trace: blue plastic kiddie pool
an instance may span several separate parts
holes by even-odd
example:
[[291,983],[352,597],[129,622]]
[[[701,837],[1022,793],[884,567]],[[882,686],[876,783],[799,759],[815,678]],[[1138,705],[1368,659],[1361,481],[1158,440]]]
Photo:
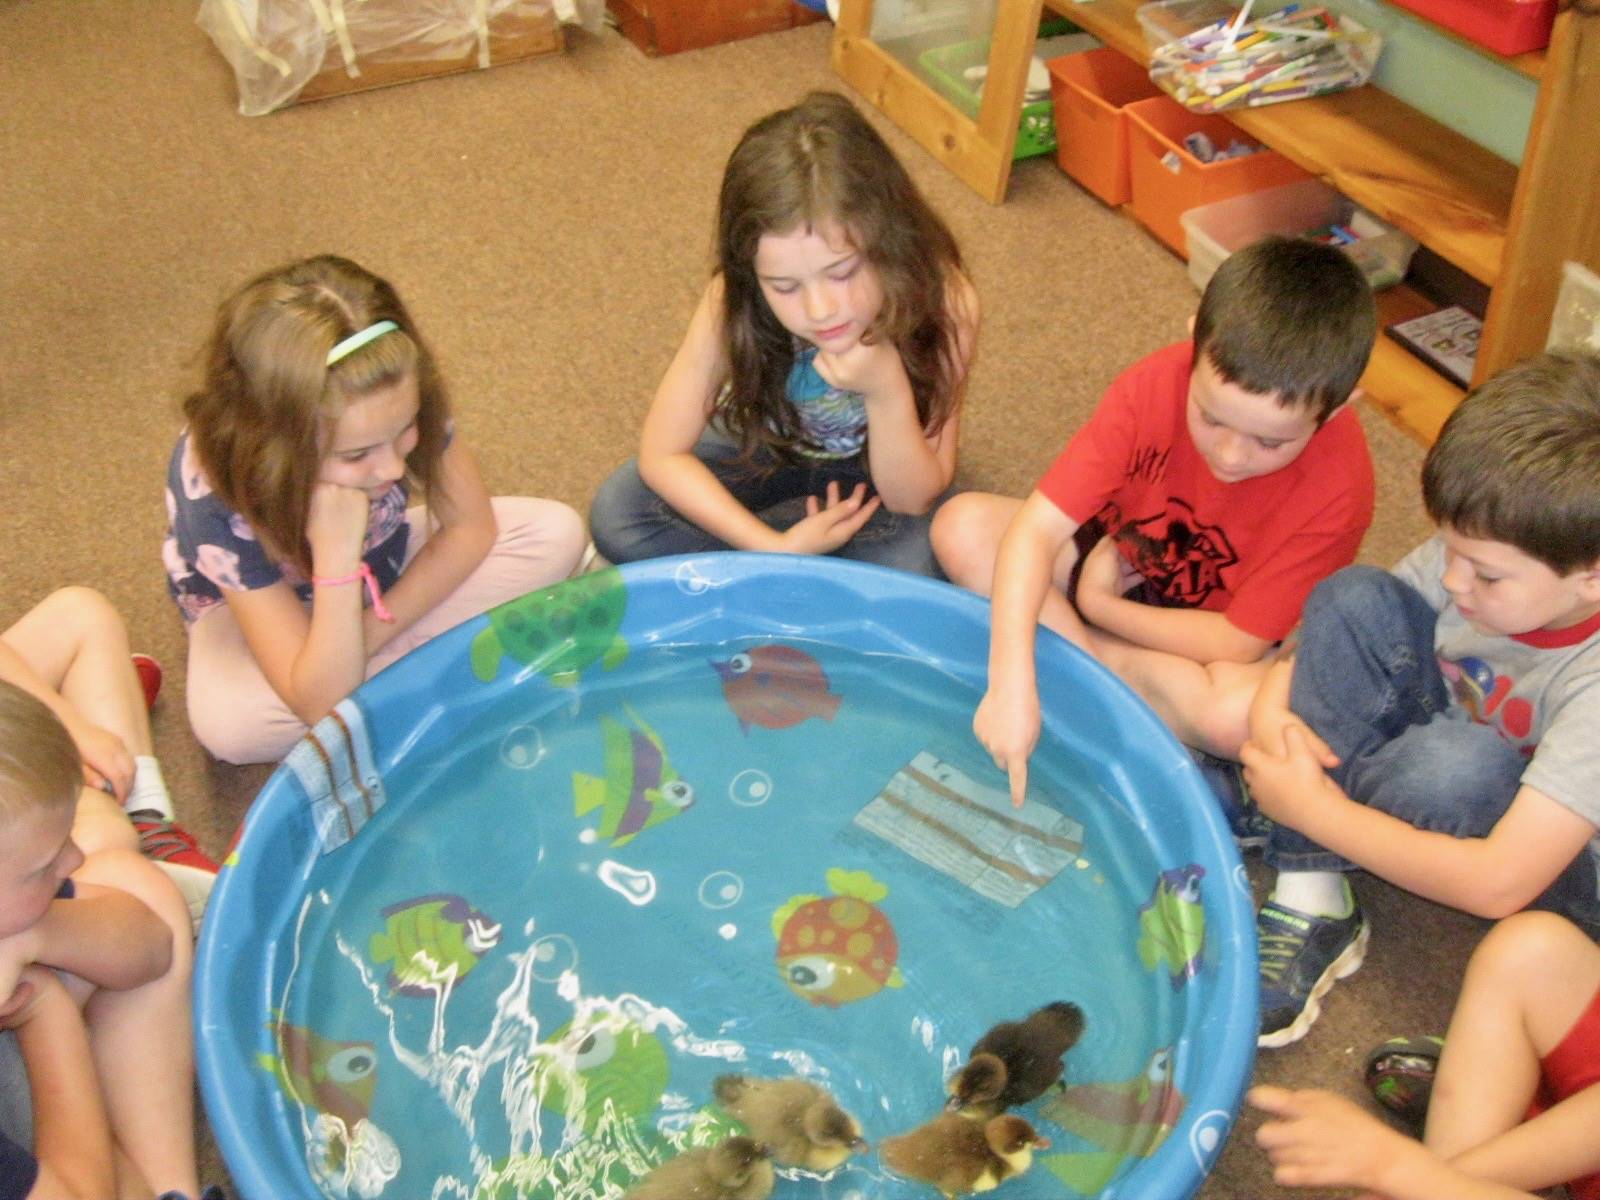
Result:
[[[247,1200],[338,1197],[452,1200],[613,1197],[674,1152],[722,1139],[734,1125],[712,1095],[717,1075],[803,1076],[829,1086],[874,1144],[938,1113],[946,1080],[988,1026],[1064,999],[1087,1018],[1058,1088],[1020,1110],[1053,1143],[996,1197],[1180,1197],[1198,1189],[1234,1122],[1252,1060],[1257,1019],[1253,917],[1240,859],[1192,763],[1153,715],[1097,664],[1051,635],[1038,648],[1046,726],[1020,810],[969,729],[986,671],[987,604],[949,585],[835,559],[738,554],[662,560],[598,572],[518,600],[444,635],[367,684],[301,742],[259,795],[212,899],[198,954],[199,1069],[207,1111],[237,1187]],[[774,1196],[860,1200],[932,1196],[927,1185],[889,1174],[873,1148],[825,1176],[783,1167]]]

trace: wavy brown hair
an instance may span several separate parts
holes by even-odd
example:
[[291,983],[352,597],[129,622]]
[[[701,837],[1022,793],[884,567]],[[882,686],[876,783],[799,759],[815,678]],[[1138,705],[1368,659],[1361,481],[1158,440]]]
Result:
[[943,221],[933,212],[887,144],[846,98],[835,93],[816,92],[796,106],[769,115],[748,128],[727,162],[719,198],[716,241],[717,266],[724,282],[724,327],[730,378],[716,405],[719,419],[739,441],[748,462],[765,450],[782,463],[796,459],[805,439],[786,387],[796,354],[795,338],[774,316],[761,291],[753,262],[761,237],[839,226],[879,275],[884,303],[864,339],[893,343],[902,358],[923,428],[931,435],[951,416],[958,402],[961,367],[955,351],[957,334],[948,295],[962,266],[957,244]]
[[[271,270],[249,281],[220,306],[213,334],[204,353],[202,384],[183,404],[192,445],[209,482],[222,501],[248,521],[260,542],[275,557],[311,574],[310,549],[305,536],[311,496],[335,424],[350,403],[413,375],[418,386],[417,445],[406,461],[406,481],[413,489],[433,496],[447,439],[448,401],[433,358],[391,284],[347,259],[324,254]],[[328,367],[327,354],[339,341],[381,320],[393,321],[399,329],[379,337]]]

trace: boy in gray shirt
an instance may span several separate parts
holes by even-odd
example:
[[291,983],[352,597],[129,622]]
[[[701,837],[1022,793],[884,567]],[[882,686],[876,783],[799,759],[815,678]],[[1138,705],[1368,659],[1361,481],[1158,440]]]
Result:
[[1447,421],[1423,466],[1424,502],[1440,532],[1389,572],[1355,565],[1321,583],[1306,605],[1298,650],[1269,671],[1251,707],[1251,739],[1241,755],[1252,798],[1273,822],[1264,857],[1280,874],[1258,917],[1262,996],[1260,1045],[1282,1046],[1305,1035],[1332,983],[1359,969],[1369,930],[1342,873],[1357,866],[1437,902],[1495,919],[1532,905],[1559,911],[1599,935],[1600,793],[1600,359],[1545,355],[1512,367],[1467,396]]

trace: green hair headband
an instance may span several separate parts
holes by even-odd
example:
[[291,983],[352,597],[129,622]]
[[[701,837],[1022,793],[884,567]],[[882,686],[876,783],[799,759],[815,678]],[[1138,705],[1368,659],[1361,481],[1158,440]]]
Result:
[[391,320],[381,320],[339,341],[331,348],[326,357],[326,366],[331,367],[357,350],[384,335],[399,330],[397,323]]

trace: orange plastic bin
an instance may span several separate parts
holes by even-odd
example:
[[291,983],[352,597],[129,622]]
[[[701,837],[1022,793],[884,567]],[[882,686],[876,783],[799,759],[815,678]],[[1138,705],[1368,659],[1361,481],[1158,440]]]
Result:
[[1057,134],[1058,165],[1072,178],[1108,205],[1119,206],[1130,200],[1128,128],[1124,107],[1135,101],[1161,95],[1143,67],[1117,50],[1101,48],[1059,57],[1048,61]]
[[[1188,256],[1180,216],[1190,209],[1249,192],[1311,178],[1309,174],[1279,154],[1262,147],[1222,116],[1194,114],[1172,99],[1164,95],[1131,103],[1126,110],[1129,121],[1129,169],[1133,212],[1150,231],[1180,255]],[[1237,140],[1258,148],[1253,154],[1203,163],[1183,146],[1184,138],[1195,132],[1204,132],[1220,152]]]

